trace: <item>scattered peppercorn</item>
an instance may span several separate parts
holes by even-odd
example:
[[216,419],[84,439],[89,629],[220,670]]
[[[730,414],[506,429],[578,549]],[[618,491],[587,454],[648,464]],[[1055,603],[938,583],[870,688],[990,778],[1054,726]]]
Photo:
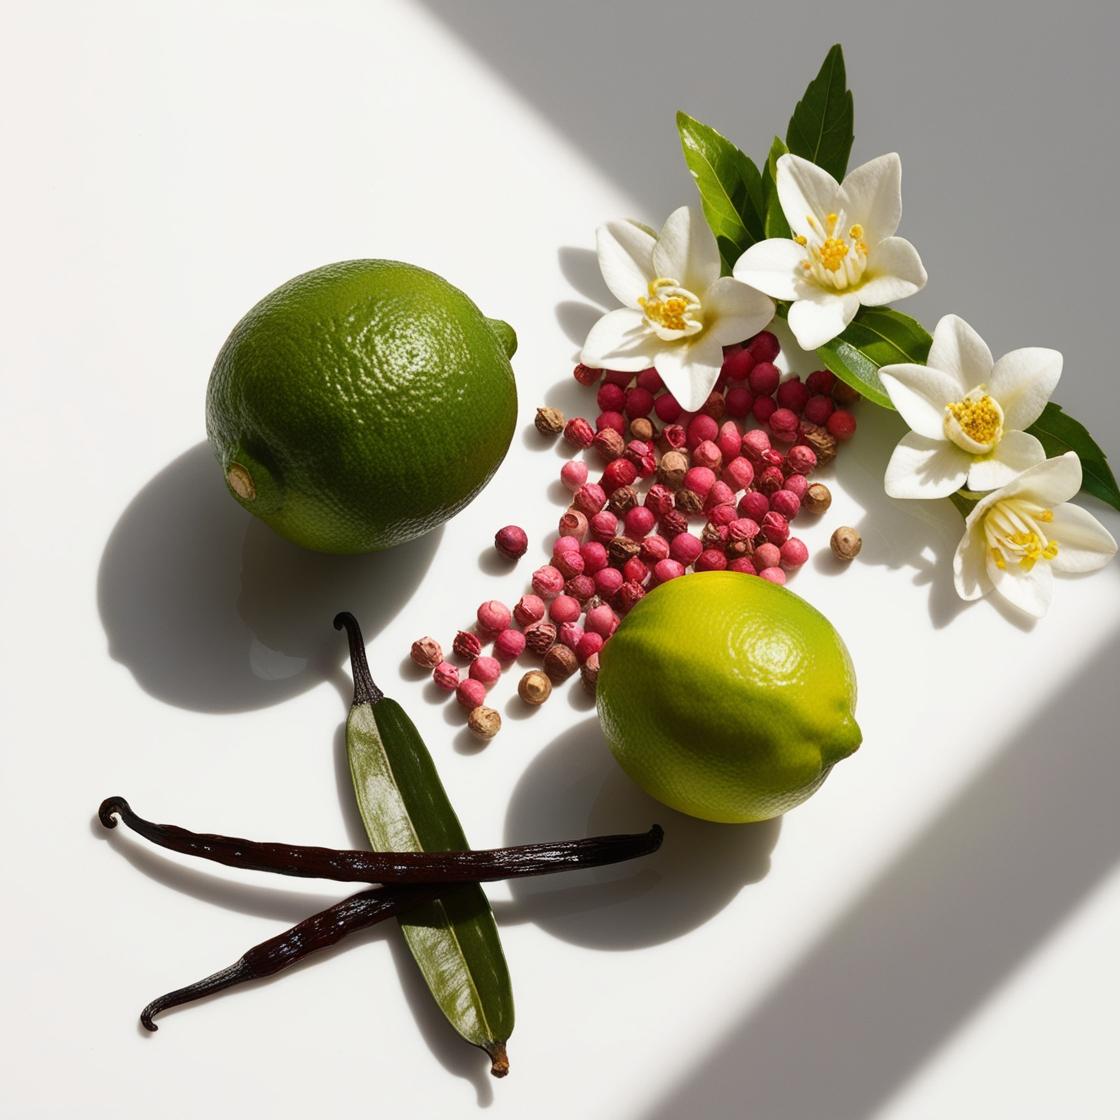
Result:
[[575,653],[568,646],[561,644],[554,644],[547,652],[544,657],[543,666],[544,671],[553,682],[558,683],[570,677],[578,668],[578,660]]
[[[632,485],[619,486],[608,497],[608,511],[618,516],[622,515],[628,510],[637,504],[638,494]],[[612,536],[614,530],[612,526]]]
[[831,505],[832,497],[829,489],[825,484],[817,482],[810,485],[807,490],[802,501],[802,508],[814,515],[818,515],[826,511]]
[[510,626],[512,614],[508,607],[496,600],[490,600],[481,604],[477,611],[477,620],[481,629],[488,634],[496,634]]
[[455,636],[452,647],[453,653],[457,656],[472,662],[481,653],[482,645],[480,638],[472,632],[466,631],[458,631]]
[[487,686],[482,682],[469,676],[458,684],[456,690],[456,698],[460,705],[469,711],[479,706],[486,699]]
[[556,409],[548,407],[542,407],[537,409],[534,422],[537,429],[544,436],[554,436],[559,434],[564,430],[565,420],[563,413]]
[[433,680],[437,686],[447,691],[455,691],[459,682],[459,669],[448,661],[442,661],[433,669]]
[[544,655],[556,640],[556,627],[549,621],[542,619],[528,626],[524,631],[527,648],[536,655]]
[[538,706],[544,703],[551,695],[552,685],[550,678],[546,673],[538,670],[530,670],[523,675],[518,685],[518,693],[523,702],[533,706]]
[[588,421],[581,417],[575,417],[568,421],[563,428],[564,438],[573,445],[583,449],[590,446],[595,436],[595,432]]
[[648,442],[653,440],[654,432],[654,427],[650,420],[643,415],[632,420],[630,424],[630,433],[634,438]]
[[514,561],[524,555],[528,547],[528,539],[525,530],[515,525],[508,525],[498,530],[494,539],[495,547],[500,554]]
[[596,690],[600,664],[600,657],[598,652],[593,652],[585,659],[580,668],[581,681],[588,692],[594,695]]
[[443,660],[441,645],[431,637],[424,637],[412,643],[410,654],[410,659],[417,665],[430,671]]
[[468,672],[470,677],[479,681],[488,688],[494,684],[501,676],[501,665],[494,657],[486,656],[479,656],[472,663]]
[[848,526],[841,526],[834,531],[830,540],[830,546],[833,553],[840,561],[849,562],[859,554],[862,546],[862,540],[857,530]]
[[505,660],[514,660],[524,651],[526,644],[525,636],[521,631],[511,628],[506,628],[497,635],[494,641],[494,653],[497,658]]
[[470,711],[467,720],[467,725],[470,731],[477,737],[483,740],[489,740],[495,737],[501,728],[501,716],[495,709],[481,705]]

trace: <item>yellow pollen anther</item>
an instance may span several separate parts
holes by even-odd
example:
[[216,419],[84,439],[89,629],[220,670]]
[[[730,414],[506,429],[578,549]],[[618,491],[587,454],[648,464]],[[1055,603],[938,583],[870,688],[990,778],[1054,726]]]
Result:
[[957,422],[964,433],[977,443],[984,444],[991,443],[999,433],[1001,422],[1000,411],[991,397],[986,394],[976,399],[967,398],[946,405],[946,410]]
[[1053,522],[1053,512],[1049,509],[1044,509],[1034,516],[1036,520],[1045,523]]
[[864,234],[863,226],[857,223],[850,227],[849,232],[849,237],[856,241],[862,241]]
[[803,235],[798,234],[794,236],[793,240],[799,245],[804,246],[807,244],[807,238]]
[[689,306],[689,301],[684,297],[677,295],[661,298],[659,293],[665,288],[679,288],[677,281],[671,278],[658,277],[648,282],[649,297],[639,297],[639,303],[647,317],[652,321],[669,330],[683,331],[687,329],[685,314]]
[[820,247],[818,251],[821,264],[830,271],[838,271],[849,251],[848,243],[830,236]]
[[995,563],[996,567],[1002,570],[1006,568],[1006,564],[1002,553],[999,548],[993,546],[990,550],[993,562]]
[[839,217],[837,213],[833,212],[826,216],[827,231],[830,235],[833,233],[838,222]]

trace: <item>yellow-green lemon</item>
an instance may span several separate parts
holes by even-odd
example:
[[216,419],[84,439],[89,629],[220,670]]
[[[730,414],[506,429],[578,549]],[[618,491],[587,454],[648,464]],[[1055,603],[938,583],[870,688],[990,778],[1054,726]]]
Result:
[[612,752],[629,776],[650,795],[677,810],[706,820],[735,823],[764,820],[783,813],[814,793],[837,761],[856,751],[862,736],[854,717],[856,685],[851,659],[838,633],[821,613],[790,591],[753,576],[729,572],[704,572],[673,579],[653,590],[632,609],[601,652],[597,694],[598,713]]
[[488,319],[463,292],[430,271],[393,260],[356,260],[324,266],[290,280],[258,302],[236,326],[216,359],[207,394],[207,432],[233,497],[284,536],[308,548],[341,554],[384,549],[428,532],[469,503],[492,476],[508,450],[516,422],[516,388],[509,360],[517,346],[513,330],[504,322]]

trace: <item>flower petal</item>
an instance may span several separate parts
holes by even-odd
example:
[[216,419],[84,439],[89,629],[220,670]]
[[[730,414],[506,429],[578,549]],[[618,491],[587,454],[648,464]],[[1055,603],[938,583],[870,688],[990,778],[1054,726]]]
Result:
[[1036,437],[1020,430],[1005,431],[1000,441],[989,455],[971,460],[967,484],[970,490],[983,492],[997,489],[1009,484],[1027,469],[1045,460],[1046,456],[1042,445]]
[[1010,483],[992,495],[986,495],[982,503],[993,497],[997,499],[1018,496],[1029,497],[1045,507],[1054,508],[1071,499],[1080,490],[1082,481],[1082,469],[1080,460],[1075,452],[1069,451],[1062,455],[1048,459],[1029,468]]
[[825,215],[840,208],[840,186],[830,174],[804,158],[791,154],[784,154],[776,162],[776,187],[783,212],[794,233],[807,237],[815,233],[807,218],[813,217],[820,228],[824,223]]
[[996,362],[988,382],[989,391],[1003,409],[1005,427],[1022,430],[1039,418],[1060,377],[1064,360],[1061,353],[1052,349],[1032,347],[1011,351]]
[[626,307],[637,308],[639,298],[646,295],[649,281],[654,277],[652,257],[655,239],[646,229],[631,221],[614,221],[598,228],[596,233],[598,261],[605,282],[612,294]]
[[904,363],[880,367],[879,377],[892,403],[913,431],[930,439],[945,440],[944,428],[945,406],[962,395],[959,385],[954,377],[938,367]]
[[716,384],[723,361],[722,345],[709,330],[691,340],[664,347],[655,354],[652,363],[669,391],[685,411],[696,411],[704,404]]
[[795,300],[800,294],[801,263],[806,260],[806,250],[792,240],[784,238],[771,238],[754,244],[743,253],[735,264],[733,270],[734,278],[776,299]]
[[914,294],[925,286],[928,275],[914,246],[904,238],[889,237],[872,248],[869,256],[866,275],[870,277],[858,290],[861,304],[868,306],[879,306]]
[[753,337],[771,321],[775,312],[774,302],[766,295],[732,277],[722,277],[715,280],[708,288],[703,297],[703,305],[707,331],[715,336],[721,345],[728,345]]
[[931,499],[948,497],[962,486],[968,473],[969,456],[953,444],[910,432],[905,435],[896,447],[886,469],[884,483],[887,496],[903,499]]
[[1034,618],[1044,617],[1052,598],[1053,576],[1050,565],[1044,561],[1037,562],[1029,571],[1014,562],[1003,568],[998,567],[989,552],[986,562],[986,572],[998,594],[1013,606]]
[[982,534],[970,519],[966,526],[965,532],[954,556],[954,584],[960,598],[969,601],[980,598],[992,590],[992,583],[986,571],[987,550]]
[[942,317],[936,325],[927,364],[953,375],[957,379],[965,392],[989,381],[992,374],[994,363],[990,350],[984,341],[970,325],[958,316],[950,314]]
[[720,275],[721,263],[717,242],[705,219],[692,208],[683,205],[672,213],[663,226],[653,249],[652,260],[656,276],[672,278],[685,288],[699,295]]
[[588,335],[581,353],[581,362],[591,367],[636,372],[649,367],[657,346],[657,340],[650,330],[641,312],[630,308],[621,308],[607,313],[595,323]]
[[1117,553],[1117,542],[1098,520],[1086,510],[1072,504],[1064,503],[1053,510],[1053,519],[1045,528],[1049,538],[1057,543],[1058,551],[1051,564],[1055,571],[1069,573],[1082,573],[1096,570],[1104,566]]
[[791,305],[788,314],[788,324],[799,344],[804,350],[815,350],[842,332],[853,319],[859,308],[859,296],[853,292],[829,293],[821,289],[802,290],[799,299]]
[[847,174],[841,187],[842,206],[849,224],[860,223],[864,228],[864,240],[871,246],[895,234],[901,218],[901,161],[897,153],[888,153],[859,166]]

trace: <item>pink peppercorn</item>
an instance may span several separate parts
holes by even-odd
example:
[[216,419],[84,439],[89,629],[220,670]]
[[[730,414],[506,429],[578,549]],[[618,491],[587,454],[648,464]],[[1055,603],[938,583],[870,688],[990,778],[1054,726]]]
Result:
[[749,490],[741,498],[738,504],[738,512],[744,517],[751,518],[758,523],[770,508],[768,496],[760,491],[754,490]]
[[804,474],[792,474],[786,477],[785,489],[797,496],[799,500],[803,499],[810,483]]
[[719,432],[719,425],[715,419],[705,413],[699,413],[690,420],[686,429],[686,446],[690,451],[706,440],[715,440]]
[[580,574],[584,571],[584,561],[581,550],[577,548],[573,550],[567,550],[557,555],[554,555],[553,566],[567,579]]
[[585,633],[581,638],[575,648],[576,655],[581,664],[586,663],[588,658],[599,653],[605,644],[602,635],[595,633]]
[[669,554],[671,559],[684,566],[693,563],[703,550],[703,546],[700,540],[690,532],[682,532],[673,538],[670,542]]
[[697,572],[706,571],[717,571],[724,570],[727,566],[727,558],[723,552],[713,547],[702,551],[694,563],[694,567]]
[[765,396],[757,396],[752,405],[752,414],[755,420],[761,423],[767,423],[772,415],[777,409],[776,403],[771,397]]
[[624,458],[618,458],[607,464],[602,477],[602,486],[609,495],[622,486],[630,486],[637,478],[637,470],[633,464]]
[[798,444],[790,448],[786,458],[786,463],[791,472],[801,475],[806,475],[816,468],[818,460],[815,451],[810,447],[802,444]]
[[655,534],[644,537],[640,542],[641,548],[640,557],[648,566],[653,564],[669,555],[669,543],[664,537]]
[[589,422],[585,418],[576,417],[568,421],[564,428],[564,438],[577,447],[584,448],[590,446],[595,434]]
[[614,513],[604,510],[590,518],[589,529],[593,541],[604,543],[612,539],[616,534],[618,519]]
[[481,629],[489,634],[495,634],[509,627],[512,620],[512,613],[504,604],[496,600],[490,600],[481,604],[477,611],[477,620]]
[[545,600],[551,599],[562,591],[564,584],[564,576],[554,567],[550,565],[545,565],[535,571],[532,577],[531,581],[534,592]]
[[513,610],[514,620],[520,625],[524,627],[544,617],[546,609],[543,600],[536,595],[526,594],[521,597]]
[[797,516],[800,508],[800,500],[798,496],[788,489],[780,489],[770,496],[771,510],[790,521]]
[[786,442],[791,442],[797,438],[799,430],[799,422],[797,414],[793,411],[783,407],[775,410],[769,418],[770,429],[777,438]]
[[656,516],[653,510],[645,506],[635,506],[626,512],[624,519],[624,531],[626,536],[638,541],[652,531],[656,523]]
[[701,412],[717,421],[723,417],[725,410],[725,401],[722,393],[718,388],[712,391],[701,407]]
[[709,521],[705,526],[701,534],[701,541],[706,550],[711,549],[716,549],[722,552],[726,549],[729,536],[728,524],[717,524]]
[[[615,411],[606,411],[599,414],[596,420],[596,439],[592,441],[592,446],[607,458],[614,457],[617,453],[617,444],[614,437],[618,437],[620,441],[624,440],[626,432],[626,420],[623,413]],[[598,436],[603,436],[606,443],[598,441]]]
[[455,691],[459,682],[459,669],[448,661],[442,661],[433,669],[433,680],[437,686],[447,691]]
[[760,524],[761,531],[766,540],[773,544],[778,545],[782,544],[789,536],[789,525],[786,517],[772,509],[765,514]]
[[758,571],[758,576],[763,579],[780,586],[786,584],[786,574],[779,566],[772,566]]
[[593,577],[597,594],[607,598],[613,597],[624,581],[621,573],[618,569],[607,567],[596,572]]
[[601,412],[622,412],[626,398],[626,390],[620,386],[606,380],[599,386],[596,397],[598,407]]
[[771,362],[780,352],[780,344],[778,338],[772,332],[763,330],[750,342],[750,351],[757,362]]
[[738,517],[737,512],[734,505],[730,503],[725,503],[716,506],[708,512],[709,522],[717,526],[728,525]]
[[722,462],[728,462],[740,454],[742,437],[738,425],[732,420],[728,420],[722,426],[715,442],[720,452]]
[[[601,428],[596,434],[592,442],[592,449],[606,462],[618,458],[624,450],[625,443],[622,432],[609,425]],[[619,423],[622,423],[621,414],[617,414],[619,418]]]
[[581,486],[585,483],[588,477],[588,469],[586,463],[578,460],[570,460],[562,466],[560,474],[561,481],[565,488],[574,493]]
[[589,526],[586,515],[578,510],[570,509],[560,517],[558,524],[558,531],[561,536],[572,536],[581,542],[587,533]]
[[624,410],[627,416],[632,419],[643,416],[647,416],[653,407],[654,401],[653,395],[648,389],[637,386],[627,391],[625,398],[625,406]]
[[553,599],[550,605],[549,614],[552,621],[558,624],[576,621],[582,613],[582,608],[578,600],[566,594],[560,594]]
[[584,563],[584,572],[590,576],[608,564],[608,554],[604,544],[596,540],[592,540],[585,543],[581,548],[581,553]]
[[483,682],[473,678],[469,678],[460,682],[456,689],[456,697],[460,705],[465,709],[469,711],[483,704],[486,698],[487,688]]
[[767,568],[776,567],[780,565],[781,556],[779,547],[773,543],[765,542],[756,548],[754,554],[754,561],[756,569],[760,572]]
[[781,467],[785,461],[784,455],[776,449],[772,448],[761,453],[760,460],[760,465],[764,467],[769,466]]
[[575,621],[566,622],[559,626],[557,633],[557,640],[561,643],[574,651],[584,635],[584,629]]
[[683,488],[691,491],[702,499],[706,496],[716,480],[716,475],[711,468],[704,466],[693,466],[686,472],[683,482]]
[[573,497],[573,507],[587,517],[590,517],[602,510],[606,504],[607,496],[602,486],[596,483],[590,482],[581,486],[575,493]]
[[668,511],[659,518],[658,527],[661,535],[670,541],[683,532],[687,531],[688,525],[688,518],[679,510],[673,509]]
[[794,569],[802,566],[807,562],[809,555],[808,549],[802,540],[795,537],[791,537],[782,544],[780,549],[782,566],[788,569]]
[[687,434],[684,427],[680,424],[670,423],[665,426],[658,435],[666,450],[679,450],[684,449],[687,441]]
[[600,380],[602,373],[601,369],[590,367],[580,363],[575,366],[573,373],[575,380],[586,387],[589,387],[595,384]]
[[704,511],[709,513],[718,506],[730,504],[734,504],[735,498],[735,491],[725,482],[716,480],[710,488],[704,501]]
[[738,419],[745,418],[750,411],[755,397],[745,385],[734,385],[725,392],[725,402],[727,414]]
[[812,394],[830,395],[836,383],[836,377],[830,370],[822,369],[810,373],[806,379],[806,385]]
[[753,560],[748,556],[741,556],[731,560],[728,565],[728,570],[744,574],[752,575],[756,575],[757,571]]
[[605,380],[624,388],[630,384],[634,377],[632,372],[612,370],[605,370],[603,376]]
[[672,394],[666,392],[657,396],[654,401],[654,411],[662,422],[667,424],[675,422],[679,417],[682,411],[681,407]]
[[478,636],[470,631],[457,631],[451,649],[456,656],[469,660],[477,658],[481,652],[482,644]]
[[746,379],[754,366],[756,359],[749,349],[741,348],[730,353],[725,359],[721,368],[721,373],[731,382],[740,382]]
[[759,490],[768,496],[781,489],[784,483],[784,476],[779,466],[767,466],[760,474],[757,479],[756,484]]
[[616,597],[620,610],[627,612],[645,595],[645,591],[641,584],[634,581],[626,581],[620,587]]
[[494,540],[497,551],[507,558],[515,560],[521,557],[526,552],[528,545],[527,533],[520,526],[510,525],[502,528],[495,534]]
[[846,441],[854,435],[856,428],[856,420],[854,415],[845,409],[837,409],[829,416],[826,427],[829,433],[836,439],[840,441]]
[[758,523],[750,517],[738,517],[728,525],[728,540],[730,545],[743,545],[750,546],[760,531]]
[[711,440],[704,440],[691,450],[691,461],[694,466],[704,467],[714,471],[718,471],[722,463],[723,458],[722,453],[716,443]]
[[658,517],[674,507],[675,499],[672,490],[663,484],[655,483],[649,489],[644,500],[645,507],[649,509]]
[[501,672],[501,665],[495,657],[481,656],[471,663],[469,671],[469,677],[480,682],[488,688],[499,679]]
[[554,559],[567,552],[578,552],[581,548],[581,543],[576,537],[561,536],[553,543],[552,554]]
[[595,586],[593,577],[587,574],[581,574],[571,577],[565,582],[564,592],[583,604],[595,594]]
[[798,414],[802,412],[811,394],[805,385],[798,377],[794,376],[780,384],[776,392],[776,400],[780,407],[788,409]]
[[632,440],[627,446],[624,453],[626,457],[635,467],[639,478],[648,478],[657,471],[657,458],[654,452],[652,445],[642,440]]
[[818,394],[810,397],[805,406],[803,412],[805,418],[815,424],[824,426],[835,409],[835,405],[830,396]]
[[757,398],[770,396],[775,393],[778,388],[781,378],[781,374],[777,367],[769,361],[757,361],[749,374],[748,383],[751,390]]
[[638,373],[636,380],[637,386],[651,393],[656,393],[662,390],[664,386],[662,378],[655,367],[648,367]]
[[588,611],[585,621],[587,631],[598,634],[605,638],[610,636],[618,626],[619,619],[610,606],[603,604]]
[[685,574],[685,566],[677,560],[671,558],[658,561],[653,570],[654,583],[661,584]]
[[749,488],[754,480],[754,468],[749,460],[744,455],[737,455],[728,462],[723,471],[723,480],[736,492]]
[[744,433],[742,440],[742,453],[755,466],[760,465],[762,454],[771,449],[771,442],[768,434],[763,429],[753,429]]
[[650,573],[647,566],[637,555],[626,560],[621,569],[625,582],[644,583]]

